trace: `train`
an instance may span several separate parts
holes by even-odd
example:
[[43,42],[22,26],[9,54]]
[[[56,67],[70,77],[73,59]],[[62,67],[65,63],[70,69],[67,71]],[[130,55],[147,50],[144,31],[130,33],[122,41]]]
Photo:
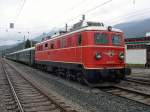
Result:
[[16,61],[22,62],[31,66],[53,73],[58,76],[65,77],[63,78],[77,80],[78,82],[85,83],[89,85],[104,84],[104,83],[119,82],[126,77],[126,75],[131,74],[131,69],[126,66],[125,59],[125,50],[124,33],[119,29],[114,28],[110,26],[106,27],[103,23],[97,22],[81,21],[75,24],[74,24],[70,31],[61,33],[53,36],[49,39],[38,43],[34,47],[11,53],[7,54],[6,58]]

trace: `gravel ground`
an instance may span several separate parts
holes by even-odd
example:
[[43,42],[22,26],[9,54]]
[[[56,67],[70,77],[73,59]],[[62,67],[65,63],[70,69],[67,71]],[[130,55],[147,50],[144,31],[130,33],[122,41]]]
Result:
[[91,89],[88,87],[81,85],[77,83],[68,81],[51,75],[50,74],[41,72],[35,69],[30,69],[32,68],[28,67],[12,62],[15,65],[25,72],[48,89],[50,89],[56,92],[60,95],[77,105],[77,104],[84,108],[80,109],[84,112],[87,112],[87,110],[91,112],[150,112],[150,106],[143,105],[143,104],[120,97],[106,93],[98,89]]
[[144,77],[149,78],[150,80],[150,69],[140,68],[132,68],[132,72],[131,76]]
[[[126,87],[127,84],[129,87],[127,88],[141,92],[143,91],[145,93],[150,94],[150,86],[148,85],[144,85],[137,83],[125,81],[121,81],[123,82],[119,84],[121,85],[119,86]],[[129,85],[130,85],[131,86],[129,86]]]
[[7,112],[6,107],[4,100],[4,90],[2,89],[4,89],[2,84],[4,84],[3,81],[3,79],[1,79],[2,78],[1,75],[3,74],[1,66],[1,64],[0,64],[0,112]]
[[4,93],[0,92],[0,112],[7,112],[6,108],[5,107],[5,103],[3,99],[3,94]]
[[150,69],[140,68],[132,68],[132,72],[135,73],[141,73],[150,74]]

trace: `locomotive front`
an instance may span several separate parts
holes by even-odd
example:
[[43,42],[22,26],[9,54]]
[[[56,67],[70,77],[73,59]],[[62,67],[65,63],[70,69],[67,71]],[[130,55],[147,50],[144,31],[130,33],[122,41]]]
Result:
[[84,47],[83,48],[83,61],[85,70],[84,71],[86,75],[86,79],[90,82],[94,82],[105,81],[117,81],[123,79],[125,76],[130,74],[130,69],[126,68],[125,57],[125,51],[124,34],[121,30],[110,27],[106,28],[100,28],[96,27],[98,28],[92,28],[87,31],[86,32],[86,43]]

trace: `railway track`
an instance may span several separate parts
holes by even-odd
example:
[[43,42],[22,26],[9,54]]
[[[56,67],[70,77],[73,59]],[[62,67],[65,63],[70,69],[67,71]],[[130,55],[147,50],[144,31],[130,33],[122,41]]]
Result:
[[150,85],[150,80],[146,78],[138,77],[128,77],[124,80],[131,82],[133,82],[145,85]]
[[[125,98],[136,101],[137,102],[143,103],[144,104],[150,106],[150,92],[141,91],[137,89],[135,88],[137,87],[133,88],[129,86],[131,85],[128,83],[126,84],[129,84],[125,86],[120,84],[116,85],[114,85],[110,88],[105,90],[104,88],[104,91],[112,94],[115,95]],[[134,85],[137,86],[138,88],[138,85],[136,84]],[[136,82],[131,82],[133,83],[138,83]]]
[[[129,88],[131,85],[126,84],[126,86],[123,86],[119,84],[115,85],[113,85],[113,87],[103,91],[113,94],[114,95],[115,95],[125,98],[136,101],[137,102],[143,103],[144,104],[150,106],[150,91],[149,93],[144,91],[137,90],[132,88]],[[144,81],[140,80],[137,80],[132,78],[128,78],[123,82],[135,83],[134,87],[135,86],[137,85],[135,84],[148,85],[146,86],[150,85],[148,82],[147,80],[147,82],[143,80]],[[31,103],[31,106],[29,103],[28,107],[30,105],[32,109],[32,105],[34,105],[34,103]],[[7,68],[8,64],[7,66],[4,67]],[[72,110],[72,111],[76,112],[73,110]],[[11,72],[12,74],[12,71]],[[34,98],[34,95],[33,96]]]
[[64,101],[63,103],[59,98],[58,100],[55,96],[51,96],[46,93],[43,91],[36,85],[35,85],[29,80],[25,77],[24,78],[23,73],[21,73],[14,68],[14,67],[3,61],[1,61],[1,67],[3,70],[3,75],[1,75],[1,81],[2,81],[6,82],[4,83],[3,84],[5,88],[3,88],[5,91],[5,98],[6,106],[7,110],[11,111],[20,112],[32,112],[30,111],[39,112],[77,112],[77,111],[66,105]]
[[1,67],[0,74],[0,86],[1,84],[0,89],[0,93],[2,97],[3,94],[2,100],[3,98],[3,102],[0,103],[3,103],[4,107],[4,109],[8,111],[9,112],[10,111],[14,111],[18,112],[19,110],[19,104],[17,104],[17,102],[15,98],[15,94],[14,96],[13,93],[9,84],[9,81],[8,81],[6,76],[4,75],[4,71],[1,71],[3,67],[3,66],[0,61],[0,69]]

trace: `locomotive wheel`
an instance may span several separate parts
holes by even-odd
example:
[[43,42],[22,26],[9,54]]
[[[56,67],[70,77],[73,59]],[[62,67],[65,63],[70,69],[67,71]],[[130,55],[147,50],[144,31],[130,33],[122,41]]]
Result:
[[117,70],[116,73],[116,78],[121,80],[125,78],[125,74],[119,70]]
[[68,70],[67,69],[66,75],[66,79],[71,80],[71,72]]
[[76,78],[79,83],[84,84],[85,84],[83,77],[81,73],[77,73],[77,77]]
[[46,70],[47,72],[47,66],[45,64],[43,68],[45,72]]
[[56,76],[58,76],[58,69],[55,67],[53,67],[53,74]]
[[121,81],[121,79],[116,79],[115,81],[116,83],[120,83]]

